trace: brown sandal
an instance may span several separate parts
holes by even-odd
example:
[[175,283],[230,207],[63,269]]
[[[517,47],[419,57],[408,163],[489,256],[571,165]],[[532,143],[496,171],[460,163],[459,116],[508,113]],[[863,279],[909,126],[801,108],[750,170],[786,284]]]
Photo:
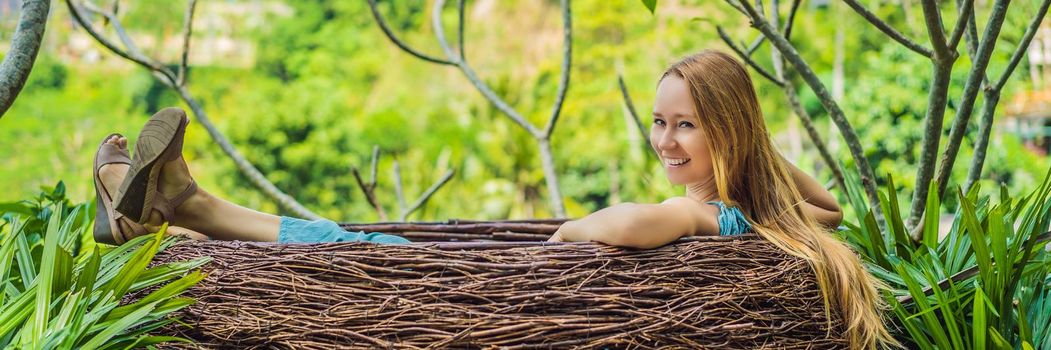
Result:
[[[114,209],[113,197],[104,187],[99,174],[101,167],[108,164],[132,164],[126,149],[120,148],[114,145],[106,143],[112,136],[123,136],[115,133],[106,137],[100,145],[95,156],[93,177],[94,177],[96,196],[96,210],[93,234],[96,242],[114,245],[122,244],[132,238],[147,234],[148,230],[143,226],[136,223]],[[118,222],[123,218],[133,232],[124,232]]]
[[148,220],[151,210],[158,210],[166,222],[172,222],[176,208],[197,190],[196,182],[192,180],[185,190],[172,198],[165,198],[158,190],[158,181],[161,170],[165,163],[181,157],[183,139],[188,121],[185,112],[177,108],[165,108],[152,116],[147,122],[140,133],[135,147],[134,158],[118,194],[116,209],[141,224]]

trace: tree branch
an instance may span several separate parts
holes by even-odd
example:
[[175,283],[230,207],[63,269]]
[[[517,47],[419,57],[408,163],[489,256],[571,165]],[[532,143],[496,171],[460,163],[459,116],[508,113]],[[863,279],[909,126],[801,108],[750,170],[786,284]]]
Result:
[[186,82],[188,71],[188,59],[190,46],[190,42],[192,34],[192,25],[196,4],[196,0],[189,0],[184,20],[183,47],[178,74],[178,86],[184,86]]
[[[75,21],[83,28],[97,41],[112,52],[149,70],[164,84],[174,89],[190,108],[198,122],[203,126],[212,138],[228,156],[232,159],[239,170],[249,181],[253,185],[265,195],[276,202],[278,206],[300,217],[313,220],[321,217],[307,209],[294,199],[278,189],[264,175],[239,153],[218,129],[213,125],[203,109],[184,86],[178,85],[178,79],[172,71],[142,54],[126,34],[121,36],[128,51],[121,49],[96,31],[90,23],[86,21],[78,6],[74,4],[72,0],[66,0],[67,6],[71,12]],[[123,28],[114,14],[100,10],[96,7],[111,23],[119,33],[123,33]]]
[[371,12],[378,25],[386,36],[390,40],[398,47],[404,51],[416,57],[429,62],[445,65],[456,65],[454,62],[433,57],[418,51],[412,48],[398,38],[393,32],[377,9],[376,0],[368,0],[368,4]]
[[964,0],[962,9],[960,11],[956,25],[948,44],[948,47],[952,50],[956,49],[969,23],[969,19],[973,15],[974,5],[974,0]]
[[571,64],[572,44],[572,32],[570,2],[569,0],[561,0],[561,12],[564,25],[563,30],[563,58],[561,68],[561,75],[556,100],[553,105],[551,115],[544,129],[544,134],[546,138],[550,138],[556,124],[559,119],[569,85]]
[[[802,105],[794,86],[786,77],[784,63],[784,57],[775,47],[771,51],[771,59],[773,63],[774,71],[777,78],[784,83],[782,86],[783,92],[796,115],[800,118],[801,123],[822,159],[833,174],[832,184],[839,186],[841,190],[846,191],[845,179],[841,169],[830,153],[822,137],[813,124],[812,118]],[[787,18],[787,21],[782,28],[789,29],[792,27],[792,21],[794,17],[794,13],[798,6],[800,0],[794,0],[792,11]],[[772,0],[771,5],[775,15],[771,24],[774,26],[778,26],[777,20],[778,0]]]
[[358,170],[355,166],[352,170],[352,173],[359,187],[365,195],[367,201],[373,208],[375,210],[382,221],[388,220],[387,215],[383,208],[378,203],[374,195],[375,179],[370,180],[373,182],[366,183],[361,177]]
[[[935,0],[921,0],[922,7],[924,14],[925,23],[934,54],[933,60],[945,62],[955,58],[955,52],[949,50],[948,44],[946,40],[943,28],[943,24],[939,8]],[[856,1],[854,0],[846,0],[849,1]]]
[[640,134],[644,140],[649,138],[648,132],[645,127],[641,121],[635,108],[632,100],[629,94],[625,83],[622,76],[618,74],[618,83],[622,96],[624,102],[629,113],[634,121],[638,129]]
[[465,23],[465,0],[458,0],[458,31],[459,57],[460,61],[466,62],[465,47],[464,41],[465,41],[464,33]]
[[926,26],[931,44],[934,48],[934,55],[931,59],[933,67],[933,77],[928,96],[928,105],[924,120],[924,134],[921,144],[920,158],[915,177],[915,185],[910,209],[906,223],[907,230],[911,232],[914,240],[920,240],[923,231],[918,229],[923,213],[926,208],[926,199],[935,170],[942,131],[945,111],[948,103],[948,92],[953,64],[957,56],[955,51],[950,51],[944,35],[941,17],[937,3],[933,0],[921,0]]
[[995,86],[990,86],[987,80],[985,84],[983,113],[979,126],[977,139],[974,148],[974,153],[964,188],[966,192],[980,177],[984,163],[996,107],[1003,87],[1024,55],[1040,25],[1048,11],[1051,0],[1044,0],[1039,9],[1036,16],[1032,19],[1012,56],[1008,65]]
[[856,0],[842,0],[856,12],[872,24],[878,29],[893,39],[911,50],[920,54],[926,57],[934,57],[931,49],[925,47],[909,39],[877,16],[865,8]]
[[948,138],[948,142],[940,160],[937,176],[938,194],[939,198],[944,196],[952,169],[969,122],[977,96],[988,66],[993,49],[1000,34],[1000,30],[1005,19],[1009,1],[1000,0],[996,2],[982,38],[977,49],[977,55],[974,59],[971,71],[964,88],[964,92],[958,107],[956,115]]
[[774,84],[783,88],[785,84],[784,82],[773,75],[760,66],[745,53],[742,49],[738,47],[723,29],[721,26],[716,26],[717,31],[721,39],[745,62],[761,75]]
[[397,203],[400,210],[399,221],[405,221],[405,211],[407,207],[402,186],[402,181],[400,171],[400,167],[398,161],[394,159],[392,170],[394,181],[395,191]]
[[993,90],[1000,91],[1012,74],[1014,70],[1025,54],[1036,33],[1040,29],[1040,25],[1048,11],[1051,4],[1051,0],[1044,0],[1036,14],[1027,27],[1025,32],[1018,46],[1013,53],[1008,65],[995,86]]
[[50,0],[23,0],[18,24],[6,54],[0,66],[0,117],[2,117],[14,102],[24,86],[35,62],[43,37],[46,27],[46,23],[50,9]]
[[853,157],[868,199],[870,207],[875,211],[878,217],[882,217],[875,177],[862,148],[858,137],[854,129],[838,105],[818,77],[790,43],[782,36],[745,1],[739,3],[754,26],[763,33],[771,43],[793,66],[797,72],[811,88],[829,114],[830,118],[835,123],[846,143]]
[[423,193],[411,207],[404,208],[403,213],[401,216],[401,221],[403,221],[412,213],[424,205],[434,194],[439,189],[445,185],[452,177],[455,173],[454,169],[449,169],[442,177]]
[[801,0],[793,0],[792,6],[791,6],[789,14],[781,31],[786,39],[788,41],[791,37],[791,33],[794,23],[796,13],[801,4]]
[[[72,0],[66,0],[67,7],[70,11],[75,21],[91,36],[98,42],[115,54],[140,65],[149,70],[155,75],[159,75],[160,81],[171,88],[176,80],[168,69],[146,57],[136,50],[133,50],[133,46],[126,50],[117,46],[116,44],[94,29],[90,22],[86,20],[84,15],[81,11],[80,6],[74,4]],[[115,23],[114,28],[120,28],[119,23]],[[120,33],[124,29],[120,29]]]
[[[471,67],[461,60],[450,61],[452,65],[457,66],[482,95],[492,103],[495,107],[536,138],[541,138],[544,134],[536,127],[516,111],[494,92],[489,87],[485,82],[480,79]],[[437,40],[449,60],[454,60],[454,55],[445,37],[441,17],[441,11],[444,6],[445,0],[437,0],[434,5],[432,12],[432,26]]]

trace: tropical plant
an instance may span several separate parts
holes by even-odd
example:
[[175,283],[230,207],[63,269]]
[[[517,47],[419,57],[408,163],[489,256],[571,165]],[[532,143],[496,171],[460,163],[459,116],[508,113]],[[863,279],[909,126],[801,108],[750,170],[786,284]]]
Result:
[[[901,340],[912,343],[920,349],[1027,349],[1051,347],[1051,256],[1045,248],[1051,232],[1046,232],[1051,224],[1051,168],[1036,190],[1021,197],[1011,196],[1003,186],[996,201],[982,195],[980,186],[973,186],[966,194],[957,189],[958,204],[950,230],[942,236],[937,217],[927,216],[922,224],[923,238],[919,243],[909,236],[891,178],[887,181],[888,192],[880,192],[880,201],[887,224],[886,232],[881,232],[876,223],[876,212],[868,207],[855,172],[848,172],[848,191],[851,203],[862,216],[857,223],[848,223],[844,236],[866,260],[870,271],[891,287],[885,296],[902,334]],[[937,212],[940,202],[933,184],[926,203],[928,212]]]
[[192,299],[177,296],[204,277],[200,271],[189,272],[209,261],[205,258],[148,267],[155,254],[175,242],[174,238],[164,238],[165,226],[157,233],[139,237],[115,249],[80,243],[85,240],[90,241],[89,229],[92,225],[91,206],[87,204],[71,205],[65,197],[65,186],[60,182],[56,187],[47,189],[34,199],[0,205],[4,220],[0,225],[0,338],[0,347],[43,349],[123,349],[141,347],[172,341],[189,341],[181,338],[149,335],[152,331],[176,321],[170,314],[193,303]]

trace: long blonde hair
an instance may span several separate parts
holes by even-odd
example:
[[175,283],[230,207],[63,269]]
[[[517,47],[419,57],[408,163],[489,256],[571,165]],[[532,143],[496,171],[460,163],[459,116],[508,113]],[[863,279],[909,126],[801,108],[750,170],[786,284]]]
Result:
[[815,219],[804,212],[801,205],[804,200],[783,157],[774,149],[750,78],[746,70],[735,58],[716,50],[706,50],[685,58],[671,66],[660,79],[672,75],[683,79],[689,86],[695,109],[711,153],[713,173],[719,197],[726,205],[740,208],[758,234],[789,254],[802,258],[811,264],[823,296],[827,314],[831,310],[838,311],[851,348],[874,348],[878,345],[898,345],[885,327],[879,314],[884,305],[878,290],[884,286],[864,269],[859,258],[847,245],[819,226]]

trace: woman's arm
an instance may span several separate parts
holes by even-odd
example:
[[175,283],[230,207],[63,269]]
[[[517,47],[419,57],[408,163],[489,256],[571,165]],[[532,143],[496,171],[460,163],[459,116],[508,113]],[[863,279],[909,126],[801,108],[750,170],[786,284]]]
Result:
[[659,247],[674,241],[681,237],[696,235],[717,235],[719,231],[717,218],[718,209],[711,205],[705,205],[686,197],[676,197],[657,204],[646,204],[624,203],[605,208],[580,219],[564,223],[549,241],[560,242],[596,241],[611,245],[646,249]]
[[793,179],[805,202],[803,203],[804,211],[808,213],[818,221],[822,226],[828,228],[834,228],[838,227],[842,220],[843,214],[841,209],[834,196],[812,177],[801,170],[790,162],[784,160],[785,164],[789,167]]

